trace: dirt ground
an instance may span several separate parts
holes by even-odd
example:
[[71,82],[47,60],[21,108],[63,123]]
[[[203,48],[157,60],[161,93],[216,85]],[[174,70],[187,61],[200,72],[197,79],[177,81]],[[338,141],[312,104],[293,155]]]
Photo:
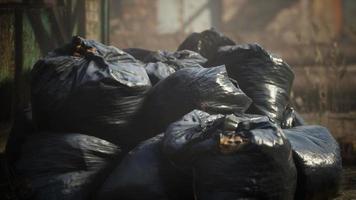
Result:
[[346,166],[345,168],[344,166],[343,172],[342,189],[339,197],[334,200],[355,200],[356,198],[356,166],[350,167],[351,166]]

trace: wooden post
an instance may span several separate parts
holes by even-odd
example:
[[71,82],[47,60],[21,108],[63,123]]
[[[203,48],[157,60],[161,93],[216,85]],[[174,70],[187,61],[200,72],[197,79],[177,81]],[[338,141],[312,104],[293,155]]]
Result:
[[15,8],[15,18],[14,22],[15,32],[14,30],[15,35],[14,40],[15,54],[15,68],[14,81],[14,85],[12,97],[13,101],[12,110],[12,119],[14,119],[14,115],[17,111],[23,107],[23,103],[22,92],[23,84],[22,86],[23,77],[22,79],[23,63],[23,37],[22,39],[23,33],[23,10],[20,8]]

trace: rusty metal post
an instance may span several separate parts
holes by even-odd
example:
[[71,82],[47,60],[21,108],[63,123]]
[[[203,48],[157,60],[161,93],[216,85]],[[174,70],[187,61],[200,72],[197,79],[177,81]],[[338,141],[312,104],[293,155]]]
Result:
[[101,35],[101,42],[105,44],[109,44],[109,32],[110,27],[109,20],[109,1],[107,0],[101,0]]

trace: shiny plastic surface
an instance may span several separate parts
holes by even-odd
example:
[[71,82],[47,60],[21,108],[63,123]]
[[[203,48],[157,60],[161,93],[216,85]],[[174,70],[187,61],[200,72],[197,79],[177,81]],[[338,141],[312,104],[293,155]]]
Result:
[[125,156],[123,160],[118,164],[105,181],[98,193],[96,199],[101,200],[101,199],[110,200],[120,199],[131,200],[155,200],[159,199],[180,200],[193,200],[192,175],[190,170],[186,171],[176,167],[161,153],[161,143],[163,135],[159,135],[143,142]]
[[208,61],[209,61],[215,58],[217,52],[219,47],[229,45],[236,45],[234,44],[236,43],[226,36],[212,28],[204,31],[200,33],[193,33],[191,34],[179,45],[178,50],[189,50],[194,51],[198,53],[204,57],[208,59]]
[[151,81],[152,85],[154,85],[161,80],[165,79],[167,77],[171,74],[180,69],[188,67],[201,67],[207,60],[197,53],[192,51],[186,50],[174,52],[160,51],[154,52],[146,56],[143,62],[147,63],[145,67]]
[[318,200],[321,199],[331,199],[337,195],[339,188],[341,179],[342,167],[339,145],[326,128],[319,126],[299,126],[297,127],[283,130],[287,138],[290,142],[292,146],[294,159],[298,172],[298,181],[296,195],[296,199]]
[[237,81],[240,87],[253,101],[247,113],[266,115],[279,124],[282,120],[284,111],[289,101],[289,95],[294,78],[294,74],[290,67],[283,60],[274,57],[266,52],[263,48],[256,44],[244,44],[246,45],[225,46],[220,48],[215,59],[206,66],[210,67],[225,64],[229,75],[231,77]]
[[[192,168],[194,172],[194,190],[196,199],[201,200],[244,199],[293,199],[296,185],[296,169],[292,157],[291,147],[280,128],[269,121],[268,117],[252,115],[230,116],[221,117],[221,115],[213,116],[200,111],[194,111],[187,115],[181,120],[171,124],[165,133],[163,150],[172,161],[178,165]],[[236,148],[229,153],[222,152],[219,143],[222,136],[234,135],[245,139],[226,144],[233,146],[240,145],[242,148]],[[227,127],[233,127],[231,123],[237,124],[237,128],[233,130]],[[225,124],[226,119],[230,125]]]
[[197,67],[193,68],[186,68],[179,70],[156,85],[148,92],[139,113],[133,121],[134,122],[130,128],[133,133],[129,135],[136,135],[135,141],[142,141],[163,132],[169,124],[177,120],[194,109],[200,109],[212,113],[225,113],[244,112],[252,101],[235,85],[229,79],[226,70],[224,66],[218,66],[220,67],[208,68]]
[[102,183],[102,179],[109,173],[112,162],[119,156],[120,150],[116,145],[92,136],[73,133],[60,134],[54,133],[39,133],[29,138],[23,146],[19,160],[15,164],[15,172],[22,186],[19,191],[19,196],[37,200],[74,200],[72,199],[81,200],[89,199],[96,191],[98,186]]
[[32,101],[35,121],[41,130],[49,130],[69,132],[81,132],[110,140],[119,138],[119,132],[125,128],[131,118],[135,113],[141,102],[144,94],[151,86],[150,81],[142,63],[136,60],[128,54],[114,47],[105,45],[91,40],[86,40],[78,37],[74,37],[72,42],[63,47],[50,52],[46,57],[38,61],[35,65],[32,72]]

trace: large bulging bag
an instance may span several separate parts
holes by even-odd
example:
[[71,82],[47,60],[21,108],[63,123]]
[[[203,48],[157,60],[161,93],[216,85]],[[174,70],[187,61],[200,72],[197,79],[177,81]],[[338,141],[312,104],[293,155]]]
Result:
[[216,58],[207,66],[215,66],[223,64],[225,65],[229,76],[237,81],[241,89],[251,98],[253,102],[247,112],[253,114],[267,115],[272,120],[278,124],[282,123],[284,113],[289,103],[289,97],[294,78],[294,73],[287,63],[286,63],[281,59],[271,55],[260,46],[256,44],[243,44],[245,45],[226,46],[219,48]]
[[165,133],[163,144],[164,146],[163,150],[175,165],[190,166],[193,170],[194,174],[194,194],[197,200],[244,199],[293,199],[295,191],[297,174],[292,155],[291,146],[280,128],[274,124],[270,122],[268,118],[264,116],[248,115],[244,114],[240,116],[232,115],[225,116],[219,115],[210,115],[201,111],[193,111],[180,120],[170,125]]
[[178,50],[189,50],[194,51],[198,53],[204,57],[208,59],[208,61],[213,60],[215,57],[219,48],[220,47],[228,45],[235,45],[235,42],[223,34],[212,28],[201,32],[202,33],[197,33],[195,32],[191,34],[179,45]]
[[252,101],[239,89],[238,85],[231,81],[228,76],[224,66],[209,68],[198,67],[192,68],[186,68],[179,70],[165,79],[161,81],[148,92],[143,104],[129,129],[135,137],[132,137],[134,144],[164,132],[169,124],[177,120],[194,109],[198,109],[213,113],[226,113],[230,114],[236,112],[244,112]]
[[31,135],[22,146],[20,155],[14,164],[15,173],[20,186],[18,194],[25,199],[48,200],[85,200],[90,198],[97,190],[111,170],[113,164],[119,159],[121,150],[119,147],[109,142],[96,137],[75,133],[65,133],[61,134],[46,132]]
[[177,167],[170,162],[161,151],[161,146],[163,135],[161,134],[143,142],[126,155],[123,159],[114,169],[107,178],[99,191],[98,191],[96,199],[116,200],[114,199],[136,200],[193,200],[192,171]]
[[296,195],[295,199],[305,199],[309,200],[328,199],[334,198],[339,193],[342,171],[342,165],[339,145],[327,129],[323,127],[314,125],[307,126],[299,126],[289,129],[285,129],[283,130],[287,138],[290,142],[292,146],[294,160],[298,171],[298,181]]
[[138,61],[128,54],[114,47],[101,44],[92,40],[88,40],[78,37],[74,37],[72,42],[62,47],[51,52],[45,57],[37,62],[32,71],[32,100],[34,119],[40,130],[79,132],[92,135],[110,140],[119,140],[121,134],[139,107],[146,91],[151,87],[150,81],[142,63]]

